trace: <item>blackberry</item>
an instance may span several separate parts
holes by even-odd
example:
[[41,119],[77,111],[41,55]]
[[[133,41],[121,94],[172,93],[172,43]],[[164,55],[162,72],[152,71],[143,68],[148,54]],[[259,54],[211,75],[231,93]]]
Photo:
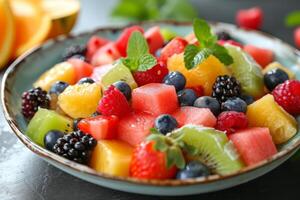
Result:
[[239,83],[236,79],[235,77],[234,77],[226,75],[222,76],[218,76],[213,86],[213,90],[212,97],[216,98],[220,103],[224,102],[228,99],[234,97],[239,97],[241,93],[241,88]]
[[78,58],[82,60],[85,60],[86,48],[85,46],[79,45],[73,45],[65,49],[64,54],[63,52],[62,58],[64,61],[68,59],[73,57]]
[[76,162],[82,164],[87,164],[89,160],[91,153],[91,152],[94,148],[96,146],[97,142],[91,135],[87,135],[81,131],[78,130],[66,135],[65,135],[57,140],[53,147],[53,152],[68,159]]
[[48,109],[50,106],[50,99],[46,91],[43,90],[39,87],[35,88],[34,88],[27,91],[22,94],[22,114],[23,114],[25,118],[29,119],[32,118],[37,111],[39,107]]
[[218,40],[224,40],[225,41],[233,39],[232,38],[229,33],[225,31],[222,31],[217,33]]

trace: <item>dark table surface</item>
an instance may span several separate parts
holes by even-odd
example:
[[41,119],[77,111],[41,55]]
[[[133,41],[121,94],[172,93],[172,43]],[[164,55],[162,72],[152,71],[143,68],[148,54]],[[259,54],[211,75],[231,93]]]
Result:
[[[87,200],[98,199],[124,200],[181,199],[204,199],[209,200],[224,199],[237,200],[241,199],[245,200],[262,199],[300,199],[298,188],[300,189],[300,160],[293,159],[288,161],[273,171],[257,179],[245,184],[229,189],[212,193],[193,196],[181,197],[160,197],[136,195],[112,190],[94,185],[76,178],[61,171],[48,164],[30,151],[18,141],[4,120],[2,112],[0,110],[0,200],[59,200],[57,199],[71,200],[80,199]],[[240,8],[245,8],[251,6],[259,5],[265,10],[265,18],[263,30],[270,33],[292,44],[292,29],[288,29],[284,27],[283,18],[288,12],[296,9],[300,9],[300,0],[228,0],[224,1],[218,0],[193,0],[194,5],[199,10],[200,16],[210,20],[229,22],[233,23],[234,19],[235,11]],[[110,25],[109,16],[109,12],[117,0],[82,0],[82,11],[77,25],[74,30],[75,33],[92,29],[99,26]]]

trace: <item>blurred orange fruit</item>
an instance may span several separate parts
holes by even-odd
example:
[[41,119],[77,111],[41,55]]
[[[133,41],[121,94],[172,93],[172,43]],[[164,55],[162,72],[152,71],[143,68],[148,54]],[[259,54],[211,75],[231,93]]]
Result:
[[14,28],[15,29],[13,16],[8,2],[6,1],[8,0],[0,0],[0,49],[0,68],[3,68],[8,61],[10,57],[13,47],[14,38],[15,32]]

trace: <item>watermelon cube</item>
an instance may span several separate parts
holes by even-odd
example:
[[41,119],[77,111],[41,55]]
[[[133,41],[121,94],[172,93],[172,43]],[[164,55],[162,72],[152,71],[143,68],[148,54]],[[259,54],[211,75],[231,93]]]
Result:
[[76,58],[72,58],[68,59],[68,62],[72,64],[75,72],[75,77],[76,81],[79,81],[81,78],[88,77],[92,74],[93,70],[93,66],[86,62],[80,59]]
[[161,62],[166,63],[169,57],[170,57],[175,54],[179,54],[183,52],[185,48],[188,43],[184,38],[178,37],[176,37],[170,41],[161,51],[161,55],[159,59]]
[[123,141],[133,146],[137,145],[141,142],[150,134],[150,130],[154,125],[154,123],[155,117],[151,115],[144,113],[138,113],[134,112],[124,117],[119,121],[118,132],[118,138]]
[[151,83],[137,88],[133,90],[132,95],[132,108],[137,111],[140,111],[148,113],[157,116],[161,114],[169,114],[175,111],[178,107],[178,101],[176,91],[174,86],[167,85],[165,84],[155,83]]
[[150,53],[154,54],[156,51],[162,47],[163,47],[164,43],[164,39],[160,31],[160,28],[157,26],[155,26],[146,31],[144,35],[147,41],[149,47]]
[[273,141],[268,128],[264,128],[254,127],[255,128],[250,128],[238,131],[238,132],[229,135],[230,140],[232,141],[240,155],[246,165],[252,165],[269,158],[270,157],[277,153],[277,150],[275,145]]
[[177,120],[178,124],[180,127],[185,125],[187,124],[200,125],[208,127],[214,127],[216,124],[217,120],[213,113],[207,108],[200,108],[189,106],[183,106],[185,107],[181,107],[173,113],[174,118]]
[[89,62],[92,58],[95,52],[100,48],[110,42],[109,40],[96,36],[92,36],[87,43],[87,48],[86,57]]
[[93,56],[91,60],[91,64],[94,66],[97,66],[109,64],[113,63],[116,59],[120,58],[121,56],[115,44],[111,42],[110,42],[98,49]]
[[88,134],[92,135],[96,140],[108,139],[112,139],[116,137],[116,133],[117,129],[116,129],[118,122],[118,117],[116,116],[105,116],[99,115],[99,116],[82,119],[78,124],[78,128],[85,133]]

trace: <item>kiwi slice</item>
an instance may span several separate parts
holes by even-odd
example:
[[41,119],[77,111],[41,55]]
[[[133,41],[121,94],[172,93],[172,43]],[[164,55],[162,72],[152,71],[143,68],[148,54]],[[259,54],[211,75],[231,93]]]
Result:
[[214,129],[200,126],[192,125],[186,125],[170,134],[171,137],[182,141],[189,146],[195,148],[196,152],[196,158],[203,162],[216,174],[225,175],[239,171],[243,166],[243,164],[240,159],[232,143],[228,141],[226,134],[223,132],[218,131]]

